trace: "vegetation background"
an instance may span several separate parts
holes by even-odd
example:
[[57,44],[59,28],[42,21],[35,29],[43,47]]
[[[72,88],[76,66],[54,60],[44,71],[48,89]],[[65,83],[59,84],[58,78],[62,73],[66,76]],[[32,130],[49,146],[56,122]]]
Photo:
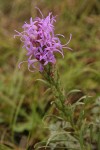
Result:
[[[0,146],[1,146],[0,150],[9,150],[10,148],[19,149],[24,149],[26,145],[30,146],[30,150],[32,145],[48,136],[48,130],[43,127],[42,119],[45,114],[50,113],[54,111],[51,107],[50,102],[52,101],[52,97],[50,93],[45,93],[46,87],[45,85],[40,83],[36,79],[42,77],[37,73],[30,73],[27,68],[26,64],[22,65],[21,70],[18,69],[18,63],[23,60],[26,59],[25,54],[25,50],[23,50],[20,40],[16,38],[16,39],[13,38],[14,34],[16,34],[14,30],[22,31],[22,28],[21,28],[25,21],[29,22],[30,17],[36,18],[34,17],[40,16],[39,12],[35,8],[35,6],[39,7],[43,14],[47,16],[50,11],[53,15],[57,15],[57,21],[55,24],[55,33],[65,35],[66,39],[61,39],[63,44],[65,41],[69,39],[70,32],[72,35],[72,39],[69,45],[73,50],[72,52],[65,50],[64,51],[65,56],[63,60],[59,54],[57,60],[61,77],[62,84],[65,89],[66,93],[73,89],[80,89],[84,93],[92,96],[96,98],[100,98],[100,4],[99,0],[0,0]],[[7,147],[3,146],[6,145]]]

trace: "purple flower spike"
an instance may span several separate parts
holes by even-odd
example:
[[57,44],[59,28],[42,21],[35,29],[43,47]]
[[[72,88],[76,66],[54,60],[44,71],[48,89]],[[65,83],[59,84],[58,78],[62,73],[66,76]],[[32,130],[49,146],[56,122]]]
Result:
[[[69,41],[64,45],[62,45],[58,36],[64,36],[60,34],[56,35],[54,33],[54,27],[53,23],[56,22],[55,18],[56,17],[52,16],[52,13],[48,13],[50,14],[45,18],[43,16],[40,10],[39,10],[42,16],[42,19],[38,17],[33,20],[30,17],[30,22],[29,24],[25,22],[25,24],[21,27],[23,28],[23,32],[19,33],[17,30],[17,35],[14,36],[19,36],[22,42],[24,43],[23,48],[26,48],[27,51],[28,61],[24,61],[19,64],[19,68],[23,62],[27,62],[28,64],[28,68],[31,72],[30,67],[34,69],[33,70],[32,72],[37,69],[41,72],[44,70],[44,66],[48,64],[49,63],[55,64],[56,63],[56,59],[54,53],[55,52],[59,52],[64,58],[63,52],[63,48],[72,49],[68,47],[67,46],[71,39],[71,34]],[[37,65],[35,67],[35,64],[39,64]]]

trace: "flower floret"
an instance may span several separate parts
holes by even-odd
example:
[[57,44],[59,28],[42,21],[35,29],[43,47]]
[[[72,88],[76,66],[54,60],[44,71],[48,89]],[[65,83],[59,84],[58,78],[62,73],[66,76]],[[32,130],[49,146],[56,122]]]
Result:
[[[30,71],[30,67],[31,67],[36,70],[35,63],[37,63],[39,64],[39,68],[38,69],[42,72],[44,70],[44,66],[48,64],[49,63],[55,64],[56,63],[56,59],[54,53],[54,52],[58,52],[59,53],[64,57],[63,52],[63,48],[68,48],[67,45],[68,44],[70,40],[64,45],[62,45],[59,38],[57,37],[61,34],[55,35],[54,32],[54,25],[53,25],[56,21],[54,16],[52,16],[52,13],[48,13],[50,14],[45,18],[42,18],[42,19],[38,17],[33,20],[30,17],[30,22],[29,24],[25,22],[25,24],[21,27],[23,28],[23,32],[19,33],[21,32],[16,31],[17,33],[18,34],[14,36],[19,36],[21,40],[23,43],[23,48],[26,48],[27,52],[28,60],[28,68]],[[61,36],[63,36],[62,34]]]

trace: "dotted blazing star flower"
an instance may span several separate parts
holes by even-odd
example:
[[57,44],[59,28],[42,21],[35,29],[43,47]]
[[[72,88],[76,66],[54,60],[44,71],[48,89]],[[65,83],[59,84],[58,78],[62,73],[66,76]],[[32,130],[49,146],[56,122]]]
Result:
[[[23,32],[19,33],[21,32],[16,31],[17,33],[18,34],[14,36],[19,36],[21,40],[23,43],[23,49],[24,47],[27,51],[28,60],[20,63],[19,66],[20,68],[21,63],[26,62],[28,62],[28,69],[31,71],[30,67],[33,68],[33,72],[35,68],[36,69],[37,69],[41,72],[43,71],[45,66],[49,63],[55,64],[56,63],[55,52],[57,52],[61,54],[64,58],[63,52],[63,48],[65,48],[72,49],[68,47],[67,46],[71,39],[71,34],[69,41],[64,45],[62,45],[59,38],[57,37],[60,35],[64,37],[64,36],[60,34],[56,35],[54,33],[54,25],[53,25],[56,21],[54,16],[52,16],[52,13],[48,13],[50,14],[45,18],[43,16],[40,10],[39,10],[42,16],[42,18],[40,18],[38,17],[33,20],[34,19],[30,18],[30,24],[26,23],[22,26],[23,30]],[[34,64],[38,64],[39,67],[37,67],[37,65]]]

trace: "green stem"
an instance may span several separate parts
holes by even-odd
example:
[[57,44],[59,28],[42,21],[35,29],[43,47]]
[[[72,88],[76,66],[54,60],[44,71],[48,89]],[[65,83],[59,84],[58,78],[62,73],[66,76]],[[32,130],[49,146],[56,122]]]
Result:
[[[66,106],[64,102],[66,98],[65,97],[62,91],[62,88],[61,87],[59,75],[57,70],[54,71],[52,66],[48,65],[46,69],[45,67],[45,70],[44,74],[42,74],[49,84],[51,88],[53,93],[57,100],[55,101],[54,101],[56,106],[58,109],[59,110],[63,113],[65,120],[69,121],[74,130],[75,130],[75,127],[73,121],[71,109],[69,104],[66,108]],[[53,76],[52,74],[53,72]]]
[[[61,90],[61,85],[60,84],[58,72],[51,71],[53,70],[52,67],[53,66],[48,65],[47,69],[46,67],[45,69],[45,73],[43,74],[45,79],[47,80],[53,92],[54,96],[58,99],[60,103],[60,108],[58,103],[56,100],[55,103],[58,109],[62,111],[66,117],[66,115],[67,115],[64,103],[65,99],[65,97]],[[53,76],[52,74],[53,72]]]

